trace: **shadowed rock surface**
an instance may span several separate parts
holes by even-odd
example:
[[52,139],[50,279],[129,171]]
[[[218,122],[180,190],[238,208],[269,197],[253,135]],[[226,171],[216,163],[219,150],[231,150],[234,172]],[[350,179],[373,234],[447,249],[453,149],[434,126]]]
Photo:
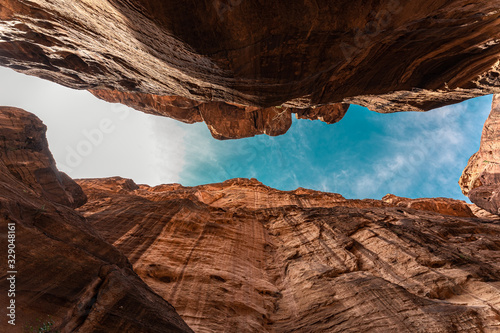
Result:
[[[97,95],[105,99],[116,99],[139,109],[188,122],[200,121],[197,112],[164,106],[163,100],[182,97],[194,104],[203,102],[206,115],[217,114],[217,118],[208,116],[212,133],[218,138],[237,138],[263,133],[278,135],[287,131],[288,121],[269,116],[269,108],[277,107],[305,109],[326,106],[326,112],[306,111],[301,117],[336,120],[334,103],[358,104],[379,112],[420,111],[454,103],[476,96],[500,92],[500,1],[426,0],[415,2],[392,0],[293,1],[285,3],[250,0],[205,0],[192,3],[169,0],[82,0],[69,4],[63,0],[4,0],[0,6],[0,64],[30,75],[35,75],[73,88],[100,91]],[[250,116],[246,107],[257,107]],[[252,125],[251,119],[263,120]]]
[[6,171],[17,180],[30,188],[30,194],[52,201],[59,204],[75,208],[84,204],[87,199],[80,187],[67,175],[58,171],[53,158],[49,150],[45,135],[47,128],[36,116],[21,109],[12,107],[0,107],[0,138],[1,160]]
[[130,179],[114,178],[76,180],[90,199],[79,210],[108,242],[112,243],[129,258],[135,270],[151,288],[174,305],[179,314],[197,332],[497,332],[500,328],[500,227],[498,220],[474,217],[466,202],[443,198],[414,200],[388,195],[382,200],[348,200],[337,194],[301,189],[285,192],[270,188],[253,179],[232,179],[219,184],[186,187],[176,184],[155,186],[137,185]]
[[494,214],[500,215],[500,95],[494,95],[490,114],[484,125],[481,140],[479,151],[472,155],[459,181],[463,193],[468,196],[470,200],[482,208]]
[[220,102],[213,102],[203,103],[176,96],[161,96],[137,93],[127,93],[108,90],[89,90],[97,97],[112,103],[120,103],[150,114],[169,117],[187,123],[205,122],[213,137],[220,140],[241,138],[264,134],[275,136],[285,134],[292,124],[291,113],[295,113],[298,119],[320,120],[330,124],[340,121],[348,110],[349,105],[341,103],[302,109],[278,106],[268,108],[248,107]]
[[[46,128],[37,117],[20,109],[0,106],[0,206],[1,242],[5,257],[1,260],[0,287],[4,294],[0,297],[4,317],[0,323],[0,332],[26,332],[26,326],[33,325],[37,333],[41,323],[54,320],[54,330],[65,332],[192,332],[177,314],[174,308],[154,292],[133,272],[132,267],[126,257],[99,236],[84,217],[72,208],[84,204],[86,198],[80,187],[70,178],[57,170],[45,137]],[[7,271],[17,271],[15,293],[16,315],[15,327],[6,322],[7,293],[9,288]],[[15,267],[7,267],[7,223],[15,224]]]

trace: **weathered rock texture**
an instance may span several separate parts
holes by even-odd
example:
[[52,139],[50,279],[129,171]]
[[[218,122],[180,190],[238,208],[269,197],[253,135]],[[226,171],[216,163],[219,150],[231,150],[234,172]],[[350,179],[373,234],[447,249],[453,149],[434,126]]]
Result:
[[221,102],[213,102],[203,103],[176,96],[161,96],[138,93],[129,93],[106,90],[89,90],[98,98],[114,103],[120,103],[150,114],[169,117],[186,123],[205,122],[213,137],[220,140],[241,138],[264,134],[275,136],[285,134],[292,124],[291,113],[295,113],[298,119],[320,120],[330,124],[340,121],[348,110],[349,104],[337,103],[330,105],[299,109],[295,108],[278,106],[269,108],[249,107]]
[[482,208],[494,214],[500,215],[500,95],[493,95],[492,109],[483,129],[479,151],[472,155],[459,181],[463,193],[468,196],[470,200]]
[[136,185],[132,180],[116,178],[78,180],[89,199],[79,210],[105,239],[127,255],[135,270],[152,289],[173,304],[185,321],[197,332],[496,332],[500,329],[500,225],[498,221],[474,217],[465,202],[442,198],[413,200],[389,195],[383,200],[346,200],[341,195],[302,189],[286,192],[267,187],[255,180],[235,179],[222,183],[186,188],[178,184],[156,186]]
[[464,205],[465,202],[447,198],[433,198],[431,199],[427,198],[411,199],[397,196],[390,194],[388,194],[382,198],[382,201],[395,206],[410,208],[419,210],[423,210],[440,213],[441,214],[465,217],[474,217],[476,216],[468,205]]
[[[170,304],[156,294],[133,272],[132,267],[126,257],[99,236],[84,218],[72,208],[84,204],[86,198],[80,187],[70,178],[57,170],[45,137],[45,127],[37,117],[19,109],[0,106],[0,218],[2,258],[0,268],[0,279],[2,318],[0,325],[0,332],[26,332],[26,326],[34,326],[37,332],[43,322],[54,321],[55,332],[192,332]],[[6,319],[7,295],[10,285],[7,280],[7,271],[17,271],[15,282],[16,326],[9,325]],[[15,223],[15,259],[14,267],[7,267],[7,223]]]
[[[165,107],[164,101],[178,96],[206,104],[207,112],[224,115],[211,128],[216,137],[236,137],[264,133],[275,135],[285,132],[289,121],[281,120],[269,123],[269,108],[280,106],[288,108],[310,108],[336,103],[359,104],[381,113],[407,110],[422,111],[481,95],[500,92],[500,1],[440,0],[426,0],[415,2],[395,0],[364,0],[268,2],[253,0],[205,0],[192,3],[169,0],[84,0],[71,2],[60,0],[3,0],[0,6],[0,64],[24,73],[48,79],[73,88],[110,91],[98,95],[123,95],[117,99],[153,112],[190,122],[199,120],[197,112]],[[261,107],[258,115],[248,115],[246,106]],[[313,110],[311,117],[338,118],[327,114],[316,115]],[[252,118],[261,119],[253,127],[248,124]],[[233,125],[239,116],[243,125]],[[220,107],[221,101],[233,105]]]

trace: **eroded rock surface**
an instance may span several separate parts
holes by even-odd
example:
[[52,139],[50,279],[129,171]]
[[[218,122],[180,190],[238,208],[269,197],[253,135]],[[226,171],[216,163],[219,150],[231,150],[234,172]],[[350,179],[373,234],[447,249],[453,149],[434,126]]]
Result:
[[[191,3],[168,0],[82,0],[69,4],[63,0],[4,0],[0,6],[0,64],[24,73],[48,79],[73,88],[109,91],[108,95],[129,94],[130,105],[189,122],[198,121],[196,112],[164,107],[164,100],[175,96],[190,99],[192,103],[227,103],[238,106],[242,124],[248,122],[246,107],[261,107],[256,118],[267,119],[266,110],[273,107],[295,108],[328,107],[333,103],[359,104],[381,113],[407,110],[420,111],[458,102],[471,97],[500,92],[500,1],[428,0],[413,2],[394,0],[370,1],[361,0],[286,2],[204,0]],[[235,128],[233,111],[212,126],[219,136],[233,137]],[[253,132],[278,134],[286,130],[286,122],[276,122],[270,131],[268,124],[257,125],[240,135],[249,137]],[[338,117],[321,112],[311,115],[317,118],[334,119]],[[219,112],[222,108],[217,104],[209,112]],[[219,132],[221,128],[228,129],[228,133]]]
[[[1,299],[4,317],[0,322],[0,332],[27,332],[27,326],[33,326],[36,332],[44,322],[54,321],[53,331],[68,332],[192,332],[170,304],[153,292],[133,271],[127,258],[97,234],[81,214],[72,209],[86,202],[86,198],[79,185],[66,175],[57,170],[45,137],[46,128],[38,118],[20,109],[0,106],[0,211],[1,243],[4,257],[0,262],[0,288],[3,292]],[[16,316],[15,326],[7,324],[6,309],[11,298],[7,298],[7,292],[10,288],[7,271],[15,271],[15,294]],[[7,224],[15,225],[15,262],[12,267],[7,267]]]
[[500,215],[500,115],[500,95],[494,95],[490,114],[484,125],[481,140],[479,151],[470,158],[468,164],[464,170],[459,181],[463,193],[469,197],[472,202],[491,213]]
[[222,183],[190,187],[174,184],[152,187],[135,184],[131,179],[115,178],[76,180],[90,199],[79,210],[108,242],[113,244],[129,258],[135,270],[152,289],[173,304],[185,321],[197,332],[495,332],[500,328],[500,225],[498,220],[474,217],[466,202],[442,198],[413,200],[389,195],[383,200],[348,200],[337,194],[301,189],[285,192],[270,188],[253,179],[233,179]]
[[30,194],[67,206],[75,208],[82,205],[86,202],[86,196],[78,185],[67,175],[58,171],[46,140],[46,127],[36,116],[21,109],[12,107],[0,107],[0,147],[1,161],[9,174],[30,188]]
[[340,103],[303,109],[280,106],[265,108],[243,106],[221,102],[199,102],[176,96],[160,96],[148,94],[119,92],[108,90],[89,90],[97,97],[112,103],[120,103],[150,114],[169,117],[187,123],[205,122],[213,137],[220,140],[250,137],[261,134],[275,136],[285,134],[292,124],[291,113],[295,113],[298,119],[320,120],[330,124],[340,121],[348,110],[349,105]]
[[463,217],[474,217],[476,216],[469,206],[463,201],[446,198],[425,198],[411,199],[397,196],[390,194],[386,194],[381,200],[392,205],[396,206],[428,211],[434,212],[442,214]]

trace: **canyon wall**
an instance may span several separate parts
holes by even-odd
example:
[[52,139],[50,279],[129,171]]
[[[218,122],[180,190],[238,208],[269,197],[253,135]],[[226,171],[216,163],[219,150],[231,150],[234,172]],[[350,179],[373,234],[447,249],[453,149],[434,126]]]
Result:
[[[104,240],[74,208],[85,203],[87,199],[81,188],[70,178],[57,170],[45,137],[46,128],[37,117],[20,109],[0,106],[0,220],[2,253],[0,279],[2,318],[0,322],[0,332],[28,332],[31,325],[37,333],[42,325],[53,322],[53,331],[68,332],[192,332],[170,304],[152,291],[133,271],[131,264],[123,254]],[[7,323],[9,310],[5,310],[11,301],[15,301],[15,326]],[[13,254],[7,259],[8,243],[15,245]],[[14,275],[14,280],[6,280]]]
[[492,108],[483,128],[479,151],[470,158],[466,167],[463,172],[459,182],[463,193],[469,197],[472,202],[493,214],[500,215],[500,95],[493,95]]
[[[2,260],[0,289],[9,290],[6,271],[16,269],[17,330],[50,319],[60,332],[193,332],[323,332],[497,332],[500,328],[500,221],[475,206],[447,198],[411,199],[388,195],[381,200],[347,200],[340,195],[303,189],[286,192],[272,189],[254,180],[238,179],[190,188],[175,184],[151,187],[118,177],[75,181],[57,170],[45,138],[45,127],[36,117],[20,109],[0,107],[0,220],[5,234],[10,223],[16,227],[16,262],[12,269]],[[0,4],[0,64],[25,74],[37,76],[76,89],[85,89],[105,101],[125,104],[141,111],[190,123],[205,121],[215,139],[233,139],[261,134],[282,135],[291,125],[291,117],[336,123],[346,114],[349,104],[358,104],[378,112],[423,111],[482,95],[500,93],[500,0],[425,0],[417,2],[363,0],[268,2],[253,0],[203,0],[196,3],[153,0],[3,0]],[[498,129],[500,95],[495,95],[491,114],[485,125],[480,150],[470,160],[460,182],[465,195],[490,214],[500,213]],[[3,320],[0,330],[13,331]]]
[[[363,105],[377,112],[420,111],[458,102],[472,97],[500,92],[500,1],[430,0],[411,2],[396,0],[368,1],[357,0],[288,2],[282,3],[251,0],[207,0],[191,3],[168,0],[83,0],[69,4],[63,0],[4,0],[0,5],[0,64],[26,74],[39,76],[76,89],[88,89],[100,97],[188,122],[204,120],[216,138],[238,138],[262,133],[277,135],[284,133],[290,125],[289,112],[301,108],[302,117],[318,118],[314,108],[342,103]],[[205,103],[200,113],[193,109],[186,111],[164,101],[183,97],[191,105]],[[337,120],[338,105],[320,112],[319,118]]]
[[4,235],[9,224],[15,225],[16,259],[12,268],[3,260],[0,287],[3,291],[12,288],[5,275],[8,270],[16,270],[16,328],[2,322],[0,329],[21,333],[25,327],[51,321],[59,332],[193,332],[286,332],[416,332],[496,332],[500,326],[500,221],[461,201],[443,198],[411,199],[388,195],[381,200],[348,200],[339,195],[300,188],[289,192],[272,189],[253,179],[233,179],[223,183],[189,187],[173,184],[152,187],[121,178],[87,179],[75,182],[56,168],[45,138],[45,126],[33,115],[17,108],[1,107],[0,115],[0,214]]
[[115,178],[77,180],[88,197],[88,202],[78,209],[101,235],[129,258],[136,272],[154,291],[173,304],[184,320],[197,332],[497,332],[500,328],[500,227],[498,219],[477,218],[465,202],[443,198],[415,200],[388,195],[382,200],[348,200],[337,194],[301,189],[285,192],[270,188],[253,179],[232,179],[222,183],[190,187],[172,184],[153,187],[135,184],[131,179]]

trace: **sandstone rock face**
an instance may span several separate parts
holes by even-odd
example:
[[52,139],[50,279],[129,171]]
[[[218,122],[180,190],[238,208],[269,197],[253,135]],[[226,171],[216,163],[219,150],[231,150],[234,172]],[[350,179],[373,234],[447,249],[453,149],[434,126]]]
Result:
[[474,204],[469,204],[469,207],[475,216],[485,218],[487,218],[493,221],[500,221],[500,216],[496,214],[493,214],[485,210]]
[[330,125],[341,120],[349,108],[348,104],[338,103],[329,105],[303,109],[279,106],[267,108],[249,107],[221,102],[213,102],[203,103],[176,96],[160,96],[148,94],[119,92],[108,90],[89,90],[98,98],[114,103],[120,103],[150,114],[169,117],[186,123],[205,122],[213,137],[220,140],[250,137],[260,134],[275,136],[285,134],[292,124],[291,113],[296,113],[298,119],[322,120]]
[[499,214],[500,204],[500,105],[500,95],[494,95],[492,105],[492,109],[488,118],[485,123],[482,134],[480,147],[479,151],[470,158],[468,164],[464,170],[459,181],[463,193],[468,196],[470,200],[482,208],[494,214]]
[[200,113],[197,107],[202,103],[176,96],[162,96],[147,94],[132,92],[128,93],[108,90],[89,90],[93,95],[99,98],[112,103],[120,103],[149,114],[160,116],[164,116],[190,124],[203,121]]
[[[64,332],[193,332],[177,314],[174,308],[151,290],[134,272],[126,257],[99,236],[84,218],[72,208],[84,204],[86,198],[79,185],[56,168],[45,137],[45,127],[39,119],[23,110],[7,107],[0,107],[0,204],[1,246],[4,250],[1,262],[0,284],[3,315],[10,299],[15,299],[16,311],[16,326],[8,324],[5,316],[0,323],[0,332],[26,332],[26,326],[33,325],[37,331],[42,322],[53,320],[55,331]],[[15,229],[15,262],[11,268],[7,266],[7,225],[13,225]],[[6,271],[15,271],[15,297],[7,297],[7,291],[11,288]]]
[[445,215],[464,217],[474,217],[476,216],[468,205],[463,201],[446,198],[427,198],[411,199],[388,194],[381,199],[383,201],[392,205],[396,206],[428,211],[439,213]]
[[21,109],[10,107],[0,107],[0,156],[4,166],[10,175],[14,176],[16,180],[23,183],[30,188],[30,194],[67,206],[74,207],[80,206],[86,202],[86,196],[78,185],[67,175],[58,171],[45,139],[46,127],[36,116]]
[[338,103],[325,106],[306,109],[296,109],[296,118],[301,119],[320,120],[328,124],[336,123],[342,119],[349,108],[349,104],[342,103]]
[[[240,105],[241,123],[248,123],[249,117],[244,110],[248,105],[265,109],[255,118],[267,120],[266,109],[278,106],[289,108],[309,108],[337,103],[358,104],[379,112],[391,112],[407,110],[420,111],[458,102],[471,97],[500,92],[500,1],[428,0],[413,2],[394,0],[371,1],[353,0],[281,3],[252,0],[207,0],[190,3],[168,0],[82,0],[70,4],[63,0],[4,0],[0,6],[0,64],[24,73],[41,77],[78,89],[108,90],[110,95],[129,94],[130,105],[190,122],[199,120],[195,112],[175,109],[165,112],[164,99],[179,96],[197,102],[221,102]],[[231,110],[213,126],[217,136],[229,137],[235,133],[234,116]],[[285,130],[287,121],[279,122],[271,126],[265,121],[244,135],[252,135],[253,131],[279,134]],[[214,104],[213,113],[229,108]],[[336,118],[322,112],[313,117]],[[219,132],[221,128],[228,129],[228,133]]]
[[129,258],[135,270],[153,290],[173,304],[185,321],[197,332],[495,332],[500,328],[500,223],[496,220],[474,217],[465,202],[441,198],[412,200],[389,195],[383,200],[347,200],[340,195],[303,189],[285,192],[270,188],[253,179],[233,179],[223,183],[189,187],[174,184],[152,187],[136,184],[129,179],[115,178],[78,180],[89,200],[79,210],[107,241],[113,244]]

